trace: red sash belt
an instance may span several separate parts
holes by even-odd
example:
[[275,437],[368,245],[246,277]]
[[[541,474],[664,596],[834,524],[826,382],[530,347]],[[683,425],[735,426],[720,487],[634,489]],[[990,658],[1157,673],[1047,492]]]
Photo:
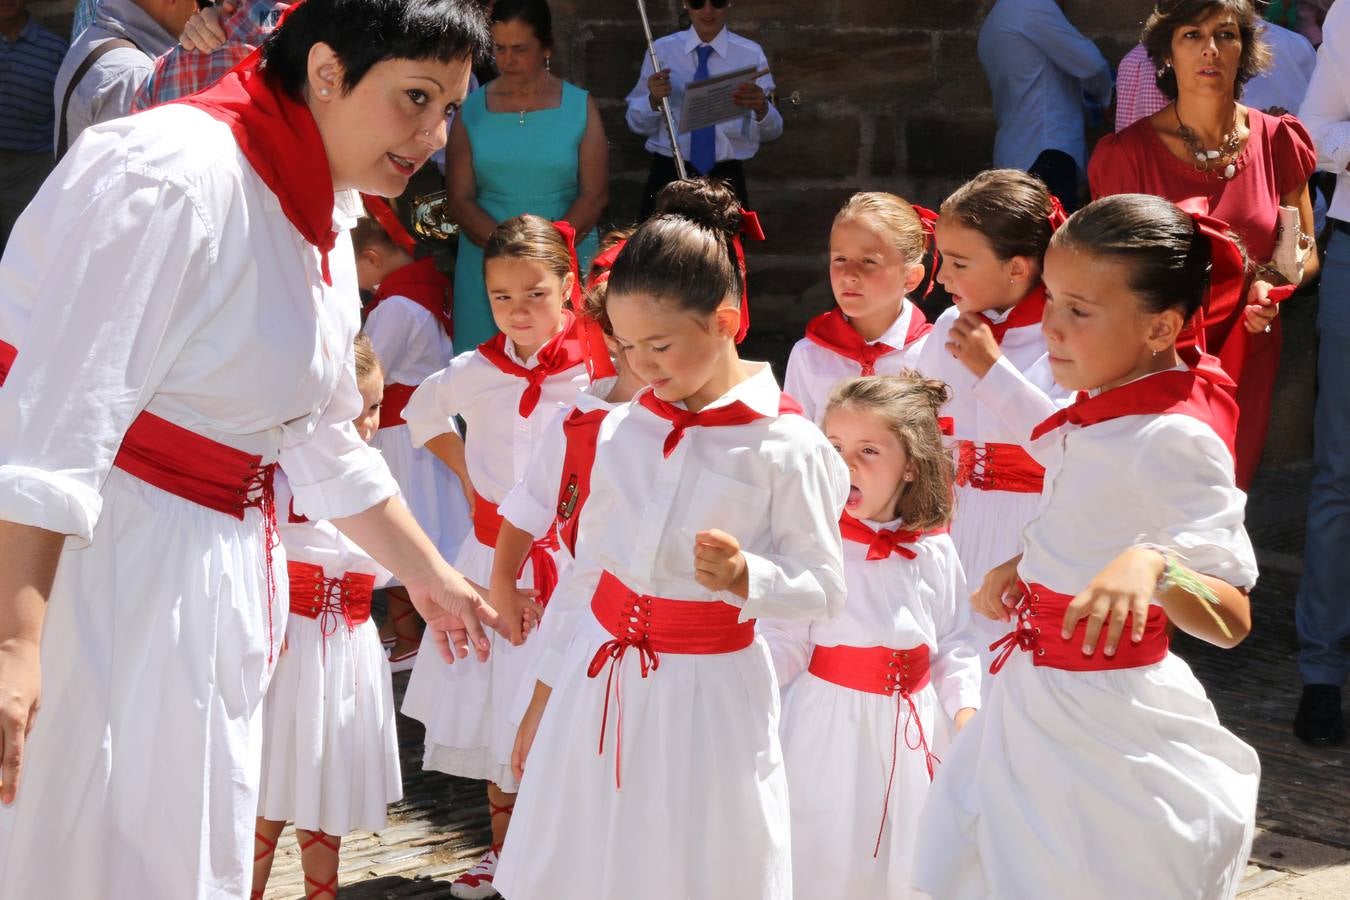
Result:
[[892,743],[892,759],[885,791],[881,821],[874,851],[874,859],[878,854],[887,816],[897,762],[902,701],[908,706],[909,716],[905,725],[905,744],[909,749],[923,751],[930,782],[933,778],[935,764],[940,761],[929,749],[913,696],[929,684],[930,676],[929,648],[925,645],[897,650],[886,647],[816,646],[807,671],[819,678],[842,687],[865,692],[896,697],[895,724]]
[[[528,555],[517,572],[517,579],[523,574],[525,562],[533,562],[534,588],[539,591],[538,603],[542,606],[546,606],[558,582],[558,570],[552,553],[559,549],[555,522],[546,535],[531,544]],[[485,546],[495,548],[503,520],[496,505],[475,493],[473,523],[475,538]]]
[[958,441],[958,459],[956,483],[981,490],[1039,494],[1042,490],[1044,469],[1018,445],[994,443],[977,444],[971,441]]
[[3,386],[7,378],[8,373],[12,366],[17,355],[17,351],[16,347],[0,339],[0,386]]
[[348,572],[339,578],[326,577],[322,566],[289,560],[288,569],[290,588],[290,613],[318,621],[325,637],[335,633],[339,622],[345,623],[349,632],[370,618],[375,576],[367,573]]
[[269,644],[269,664],[273,661],[274,639],[273,608],[276,590],[272,551],[278,542],[273,490],[274,464],[262,465],[262,456],[249,454],[203,436],[144,411],[135,418],[125,435],[113,464],[140,480],[183,499],[242,520],[247,508],[258,507],[263,517],[268,606]]
[[416,387],[397,383],[387,383],[385,387],[380,409],[380,429],[394,427],[406,424],[402,414]]
[[596,651],[587,671],[588,677],[595,678],[605,666],[609,665],[598,753],[603,755],[611,687],[614,693],[616,708],[616,789],[621,788],[622,732],[622,704],[615,671],[629,648],[635,648],[639,656],[641,676],[645,678],[659,667],[660,654],[706,655],[736,652],[751,645],[755,637],[755,621],[738,622],[740,611],[726,603],[670,599],[637,594],[608,571],[602,573],[591,602],[591,608],[596,620],[613,636]]
[[1081,652],[1088,620],[1080,620],[1070,638],[1065,641],[1061,636],[1064,615],[1073,596],[1054,592],[1041,585],[1022,583],[1023,597],[1017,609],[1017,618],[1014,630],[989,646],[990,651],[1000,651],[990,666],[990,674],[997,674],[1016,648],[1032,653],[1033,665],[1071,671],[1102,671],[1142,667],[1158,663],[1166,657],[1170,646],[1166,615],[1159,606],[1150,606],[1143,639],[1136,645],[1127,637],[1119,643],[1115,655],[1109,657],[1104,654],[1104,635],[1089,657]]

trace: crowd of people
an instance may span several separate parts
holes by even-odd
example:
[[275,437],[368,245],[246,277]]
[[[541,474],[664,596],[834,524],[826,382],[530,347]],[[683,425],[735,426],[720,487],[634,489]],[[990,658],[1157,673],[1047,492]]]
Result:
[[[1185,662],[1169,650],[1174,629],[1224,648],[1248,636],[1257,561],[1244,528],[1245,492],[1260,460],[1279,355],[1281,302],[1321,279],[1319,377],[1337,386],[1350,356],[1344,301],[1350,290],[1350,5],[1321,10],[1315,67],[1259,13],[1302,24],[1296,5],[1207,0],[1157,2],[1139,41],[1149,77],[1114,84],[1118,128],[1089,154],[1084,127],[1113,103],[1113,70],[1052,0],[996,0],[979,34],[999,126],[994,163],[928,209],[881,190],[854,193],[821,236],[834,304],[811,319],[778,381],[770,365],[741,357],[751,315],[745,242],[763,237],[745,179],[746,161],[783,130],[763,49],[729,29],[730,0],[684,0],[690,28],[657,40],[628,97],[626,121],[652,156],[643,208],[632,226],[605,229],[609,149],[595,99],[552,73],[553,19],[545,0],[233,0],[201,10],[180,0],[100,0],[71,47],[31,23],[20,0],[0,0],[6,52],[32,58],[21,81],[32,127],[0,140],[13,180],[0,283],[0,896],[263,897],[283,827],[295,823],[308,898],[336,896],[343,836],[380,827],[402,788],[391,673],[411,668],[401,711],[426,726],[422,767],[485,782],[492,847],[448,888],[455,898],[688,898],[1236,896],[1252,844],[1260,761],[1223,725]],[[1306,571],[1297,604],[1304,692],[1294,731],[1312,744],[1340,742],[1350,609],[1342,600],[1350,426],[1344,391],[1320,391]],[[448,210],[460,229],[453,281],[420,246],[391,202],[442,151]],[[746,69],[734,119],[672,136],[665,119],[691,83]],[[1321,256],[1314,170],[1336,173]],[[932,323],[917,302],[938,286],[953,300]],[[1268,107],[1242,102],[1264,77]]]

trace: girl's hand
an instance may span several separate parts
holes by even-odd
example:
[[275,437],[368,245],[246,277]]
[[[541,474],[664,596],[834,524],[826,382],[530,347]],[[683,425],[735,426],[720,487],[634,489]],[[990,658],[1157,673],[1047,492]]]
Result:
[[0,644],[0,801],[7,805],[13,804],[19,788],[26,740],[32,729],[40,704],[41,675],[38,644],[27,640],[13,639]]
[[209,6],[194,13],[187,22],[178,42],[185,50],[206,53],[210,53],[224,45],[227,39],[222,21],[235,13],[238,8],[238,0],[226,0],[219,6]]
[[497,612],[505,630],[504,635],[516,647],[524,643],[525,638],[538,622],[543,610],[537,602],[540,592],[535,589],[521,589],[514,583],[500,583],[495,580],[490,589],[488,601]]
[[1021,601],[1023,596],[1017,571],[1022,556],[1020,555],[990,570],[971,599],[973,609],[979,614],[996,621],[1009,621],[1013,612]]
[[712,591],[727,590],[744,599],[748,598],[748,569],[746,561],[736,538],[718,529],[711,529],[697,533],[695,537],[695,577],[699,584]]
[[953,720],[953,733],[959,733],[976,713],[977,709],[968,707],[959,709]]
[[523,716],[517,732],[511,756],[511,766],[514,775],[518,782],[523,779],[526,760],[531,749],[538,727],[552,689],[537,681],[532,701]]
[[1114,656],[1127,619],[1131,619],[1131,642],[1137,644],[1144,638],[1149,606],[1159,579],[1166,569],[1166,559],[1156,550],[1132,547],[1119,555],[1094,577],[1088,587],[1071,601],[1065,615],[1062,632],[1063,639],[1069,640],[1080,620],[1087,620],[1085,637],[1082,647],[1083,655],[1091,655],[1095,650],[1105,624],[1106,634],[1103,651],[1106,656]]
[[1267,331],[1279,313],[1279,304],[1269,297],[1273,286],[1269,282],[1260,279],[1253,281],[1246,299],[1247,304],[1244,313],[1243,324],[1247,331],[1254,334]]
[[486,661],[490,651],[490,642],[483,629],[484,624],[506,635],[499,614],[484,600],[481,592],[458,572],[443,563],[424,577],[406,579],[404,585],[411,601],[431,632],[442,658],[449,664],[467,657],[471,647],[481,663]]
[[983,378],[1002,355],[1001,350],[985,317],[975,312],[964,312],[952,323],[945,346],[949,352],[978,378]]

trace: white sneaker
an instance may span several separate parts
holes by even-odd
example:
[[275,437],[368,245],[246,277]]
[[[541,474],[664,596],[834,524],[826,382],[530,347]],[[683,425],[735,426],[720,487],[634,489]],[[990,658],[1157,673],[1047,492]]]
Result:
[[451,895],[459,900],[482,900],[500,896],[493,885],[493,879],[498,862],[498,852],[490,850],[471,868],[460,876],[451,884],[450,891]]

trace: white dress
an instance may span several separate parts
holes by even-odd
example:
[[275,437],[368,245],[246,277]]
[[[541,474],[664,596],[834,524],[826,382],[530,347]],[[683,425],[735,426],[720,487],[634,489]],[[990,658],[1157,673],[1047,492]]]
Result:
[[[272,821],[295,822],[297,828],[340,836],[356,829],[375,831],[385,827],[387,806],[403,797],[390,669],[374,621],[368,618],[350,630],[336,611],[321,620],[291,613],[286,624],[285,638],[263,706],[261,784],[257,814]],[[347,572],[372,576],[377,587],[388,581],[390,574],[327,521],[294,521],[290,513],[291,494],[283,476],[278,477],[277,501],[279,529],[289,562],[321,566],[325,578],[341,579]]]
[[[861,375],[859,363],[819,345],[804,337],[795,344],[789,356],[784,381],[784,391],[802,406],[804,415],[819,425],[822,421],[830,394],[839,383]],[[924,312],[907,299],[898,318],[877,340],[868,344],[884,343],[896,350],[879,358],[875,365],[875,374],[884,375],[899,374],[903,370],[917,368],[920,355],[929,338],[928,334],[906,340],[916,319],[922,321]]]
[[[382,425],[371,442],[383,455],[412,513],[446,560],[454,560],[471,526],[471,514],[457,476],[427,449],[413,446],[408,426],[404,425]],[[384,299],[367,317],[364,328],[384,369],[386,382],[415,388],[431,375],[445,367],[454,355],[452,343],[437,319],[428,311],[411,299],[395,294]]]
[[[779,679],[785,686],[781,734],[790,795],[794,895],[805,898],[895,898],[908,897],[918,815],[931,784],[919,734],[934,752],[939,720],[948,723],[960,709],[980,707],[980,661],[971,638],[969,596],[954,546],[947,535],[930,535],[907,546],[918,555],[912,561],[894,553],[882,560],[867,560],[868,546],[845,539],[843,547],[847,597],[843,612],[831,620],[801,622],[763,621],[759,624],[771,650]],[[919,721],[912,724],[909,706],[900,698],[841,687],[806,671],[814,647],[927,647],[931,666],[929,685],[911,695]],[[873,528],[904,528],[897,522],[867,524]],[[894,784],[886,798],[894,758]]]
[[0,815],[12,833],[0,860],[0,897],[245,897],[250,884],[260,756],[257,714],[285,623],[285,552],[273,551],[278,593],[268,609],[261,512],[248,508],[242,522],[151,486],[111,465],[125,431],[143,409],[223,444],[285,463],[302,512],[323,519],[355,514],[396,493],[380,455],[361,441],[350,423],[362,407],[353,369],[352,342],[360,320],[350,229],[360,207],[355,195],[340,195],[333,225],[341,232],[330,258],[332,286],[321,280],[319,252],[301,237],[239,150],[228,127],[195,108],[174,104],[87,129],[19,220],[0,269],[0,338],[17,346],[18,358],[0,394],[0,518],[68,535],[47,607],[42,643],[43,707],[32,731],[18,804]]
[[[709,655],[661,654],[658,668],[643,678],[637,652],[625,654],[613,676],[622,707],[622,728],[612,702],[603,755],[597,752],[606,697],[606,673],[586,677],[595,653],[612,636],[587,610],[602,572],[609,571],[632,590],[658,597],[739,606],[741,622],[761,616],[823,618],[840,611],[844,589],[838,522],[849,484],[844,463],[807,418],[778,414],[781,394],[767,365],[760,363],[755,374],[711,405],[741,401],[766,417],[742,426],[690,427],[667,458],[662,451],[672,425],[635,401],[609,412],[601,428],[589,499],[582,517],[574,571],[555,594],[550,615],[567,608],[577,626],[571,635],[553,629],[539,675],[553,689],[533,746],[494,884],[510,900],[684,900],[694,897],[785,900],[792,897],[787,792],[778,735],[779,706],[772,664],[762,637],[740,651]],[[749,599],[707,591],[693,577],[695,534],[715,526],[739,538],[749,570]],[[616,789],[616,752],[622,746],[622,789]]]
[[[1006,330],[1000,345],[1003,356],[980,380],[945,348],[951,326],[959,316],[959,310],[950,307],[938,319],[917,364],[922,375],[947,382],[952,396],[941,415],[952,418],[952,441],[1017,445],[1028,439],[1031,428],[1070,400],[1070,393],[1055,384],[1045,357],[1045,343],[1038,323]],[[971,590],[978,589],[989,570],[1015,557],[1022,549],[1022,530],[1040,504],[1040,493],[994,490],[958,484],[951,533]],[[987,646],[1006,632],[1001,624],[976,616],[972,627],[986,666],[994,656]],[[1003,416],[1005,406],[1015,407],[1026,426],[1010,427]],[[1005,321],[1011,310],[1002,315],[984,313],[992,322]]]
[[[526,419],[518,415],[518,406],[526,381],[503,372],[476,350],[459,354],[448,367],[427,379],[416,391],[404,411],[414,447],[452,429],[451,416],[462,416],[468,431],[465,450],[467,468],[475,491],[490,503],[500,504],[525,470],[535,444],[559,412],[572,404],[589,380],[584,364],[546,378],[538,404]],[[529,641],[518,647],[493,632],[490,659],[482,665],[472,661],[446,665],[426,634],[404,698],[402,712],[426,725],[424,767],[463,777],[489,780],[508,793],[518,786],[509,766],[518,717],[515,707],[521,684],[533,667],[541,642]],[[471,535],[464,540],[454,565],[468,580],[486,589],[489,585],[494,549]],[[508,339],[505,350],[511,360],[532,369],[536,358],[521,362]],[[520,584],[534,585],[532,566],[526,565]],[[567,556],[553,553],[561,573]]]
[[[1028,652],[1014,651],[994,682],[982,710],[959,736],[941,766],[920,823],[915,886],[938,900],[972,900],[996,896],[1064,898],[1102,897],[1219,900],[1235,895],[1251,847],[1260,766],[1255,752],[1220,725],[1203,689],[1182,659],[1170,654],[1154,665],[1110,671],[1071,671],[1034,666]],[[1211,427],[1187,415],[1129,415],[1085,428],[1069,425],[1042,437],[1031,449],[1047,468],[1044,504],[1026,529],[1026,551],[1018,571],[1024,580],[1073,596],[1125,548],[1142,541],[1166,546],[1185,556],[1189,567],[1249,589],[1257,579],[1254,555],[1243,525],[1245,495],[1234,486],[1232,455]]]

